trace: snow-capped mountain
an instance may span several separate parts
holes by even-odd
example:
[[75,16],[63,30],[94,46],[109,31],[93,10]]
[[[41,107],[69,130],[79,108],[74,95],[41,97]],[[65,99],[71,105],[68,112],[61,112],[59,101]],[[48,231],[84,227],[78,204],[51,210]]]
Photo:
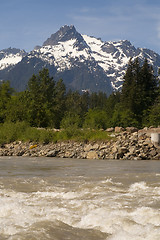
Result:
[[[51,75],[53,75],[55,80],[62,78],[68,89],[70,88],[76,90],[82,91],[86,89],[92,91],[101,91],[105,92],[109,95],[113,91],[121,88],[126,68],[130,58],[138,58],[143,61],[146,57],[151,65],[152,64],[156,74],[160,65],[160,56],[156,53],[148,49],[136,48],[127,40],[123,40],[115,42],[104,42],[100,39],[81,34],[77,32],[74,26],[67,26],[65,25],[44,42],[42,46],[37,46],[34,50],[27,54],[21,50],[14,53],[8,53],[5,55],[4,51],[0,51],[0,79],[10,79],[12,86],[19,90],[23,90],[33,73],[38,73],[42,67],[47,67],[49,70]],[[7,68],[12,65],[11,69]]]
[[10,48],[2,50],[0,52],[0,70],[2,70],[15,65],[22,60],[22,59],[27,53],[23,50],[18,49],[14,48]]

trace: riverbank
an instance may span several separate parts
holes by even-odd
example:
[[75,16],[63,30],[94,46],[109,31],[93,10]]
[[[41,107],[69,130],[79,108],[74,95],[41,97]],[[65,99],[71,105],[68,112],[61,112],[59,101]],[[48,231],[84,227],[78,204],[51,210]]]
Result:
[[136,128],[127,128],[124,130],[118,127],[114,129],[109,129],[106,131],[110,131],[111,140],[92,142],[81,142],[69,141],[59,142],[55,143],[43,144],[32,142],[15,142],[8,144],[2,144],[0,147],[0,156],[26,156],[37,157],[44,156],[48,157],[67,158],[92,159],[111,159],[134,160],[160,160],[160,147],[151,142],[151,133],[156,132],[160,133],[160,129],[150,128],[145,128],[141,130],[137,130]]

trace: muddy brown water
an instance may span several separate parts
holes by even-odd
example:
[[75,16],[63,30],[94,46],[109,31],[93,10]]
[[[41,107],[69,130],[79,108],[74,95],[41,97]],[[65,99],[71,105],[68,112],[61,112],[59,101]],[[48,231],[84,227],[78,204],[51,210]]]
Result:
[[13,157],[0,157],[0,239],[25,240],[47,240],[45,239],[57,240],[128,240],[132,239],[137,240],[160,240],[160,161],[143,161],[91,160],[69,159],[43,158]]

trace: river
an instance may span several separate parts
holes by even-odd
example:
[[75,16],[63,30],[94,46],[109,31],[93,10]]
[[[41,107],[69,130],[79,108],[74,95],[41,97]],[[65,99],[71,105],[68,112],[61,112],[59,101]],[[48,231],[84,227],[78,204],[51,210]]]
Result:
[[47,158],[9,157],[0,157],[0,240],[49,240],[131,240],[160,240],[160,161],[122,161],[65,159]]

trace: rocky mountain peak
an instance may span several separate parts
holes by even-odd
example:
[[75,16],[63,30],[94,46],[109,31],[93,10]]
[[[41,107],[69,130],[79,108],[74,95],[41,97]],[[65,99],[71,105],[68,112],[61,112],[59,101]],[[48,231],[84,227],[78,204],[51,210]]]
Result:
[[18,48],[13,48],[9,47],[11,48],[4,49],[0,51],[0,54],[1,58],[7,55],[11,54],[15,55],[18,54],[24,56],[28,53],[25,52],[25,50],[17,49]]
[[64,26],[60,28],[57,32],[51,35],[51,37],[46,40],[43,44],[43,46],[52,45],[50,46],[55,45],[56,45],[60,42],[64,42],[72,39],[75,39],[79,42],[77,43],[81,43],[85,41],[84,40],[80,33],[78,33],[76,29],[73,25],[69,26],[68,25],[64,25]]
[[48,68],[55,80],[62,79],[66,85],[67,89],[72,89],[80,91],[90,90],[90,92],[101,91],[106,92],[108,96],[113,90],[120,90],[123,83],[123,78],[130,58],[134,59],[138,57],[141,63],[146,57],[149,63],[149,64],[153,66],[154,72],[157,74],[160,64],[160,55],[149,49],[135,48],[129,40],[109,41],[102,41],[101,39],[80,34],[73,25],[70,26],[66,25],[59,29],[56,33],[52,34],[44,43],[43,46],[37,46],[28,54],[18,49],[8,49],[0,51],[0,79],[6,80],[10,79],[12,86],[17,90],[24,90],[24,89],[33,73],[38,73],[43,67]]
[[0,53],[0,71],[4,69],[9,68],[15,65],[22,60],[22,58],[26,56],[28,54],[23,50],[22,50],[15,48],[13,48],[9,47],[11,48],[1,50]]

